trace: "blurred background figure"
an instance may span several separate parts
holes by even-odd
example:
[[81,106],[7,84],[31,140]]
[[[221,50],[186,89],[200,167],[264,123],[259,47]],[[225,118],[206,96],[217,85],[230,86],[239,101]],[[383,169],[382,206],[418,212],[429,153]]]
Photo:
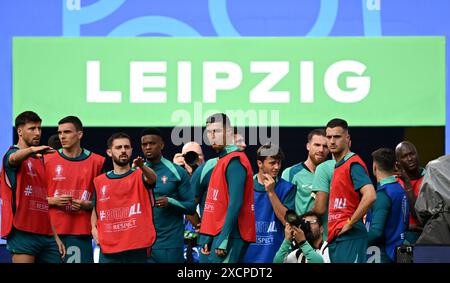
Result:
[[63,147],[62,146],[61,143],[59,139],[59,135],[58,134],[54,134],[50,136],[48,140],[47,145],[51,147],[56,150],[57,150]]
[[190,176],[199,166],[205,162],[203,152],[200,145],[196,142],[188,142],[182,147],[182,152],[174,155],[173,159],[173,163],[179,165],[185,169]]
[[245,142],[245,138],[235,127],[234,132],[234,144],[238,147],[240,151],[244,151],[246,149],[247,145]]

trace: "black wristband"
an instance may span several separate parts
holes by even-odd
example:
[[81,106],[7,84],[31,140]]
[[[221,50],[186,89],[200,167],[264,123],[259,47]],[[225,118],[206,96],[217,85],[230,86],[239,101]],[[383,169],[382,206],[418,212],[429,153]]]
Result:
[[304,240],[300,242],[298,244],[299,248],[300,247],[306,243],[306,240]]

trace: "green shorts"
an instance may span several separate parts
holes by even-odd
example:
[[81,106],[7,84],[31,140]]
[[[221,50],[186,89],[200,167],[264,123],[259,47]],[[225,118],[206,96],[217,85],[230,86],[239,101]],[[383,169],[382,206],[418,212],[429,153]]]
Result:
[[366,236],[361,238],[357,238],[340,241],[339,240],[331,242],[328,246],[329,254],[331,263],[364,263],[368,260],[366,254],[368,246],[368,241]]
[[59,235],[60,238],[65,245],[66,253],[64,260],[65,263],[93,263],[93,252],[92,237],[88,235]]
[[32,233],[27,232],[19,230],[13,228],[7,239],[7,249],[13,254],[25,254],[35,256],[35,262],[54,263],[62,263],[61,255],[60,255],[58,247],[55,240],[53,236],[43,235]]
[[102,253],[101,249],[100,248],[99,263],[146,263],[147,261],[147,248],[143,248],[145,249],[138,249],[125,251],[117,253],[107,254]]
[[151,255],[147,258],[147,262],[150,263],[184,263],[184,249],[185,248],[181,247],[179,248],[157,249],[152,249],[151,251]]

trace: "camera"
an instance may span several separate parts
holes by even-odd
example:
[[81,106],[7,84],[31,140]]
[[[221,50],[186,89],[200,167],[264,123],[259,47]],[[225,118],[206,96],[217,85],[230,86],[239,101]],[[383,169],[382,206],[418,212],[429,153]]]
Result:
[[194,151],[189,151],[182,155],[186,164],[191,167],[194,172],[197,167],[198,167],[199,157],[198,153],[197,153]]
[[286,222],[293,226],[299,227],[304,233],[305,235],[307,234],[311,231],[310,227],[310,223],[305,221],[299,215],[298,216],[294,210],[287,210],[285,216],[285,218]]
[[413,246],[409,245],[401,245],[396,248],[396,262],[399,263],[413,263]]

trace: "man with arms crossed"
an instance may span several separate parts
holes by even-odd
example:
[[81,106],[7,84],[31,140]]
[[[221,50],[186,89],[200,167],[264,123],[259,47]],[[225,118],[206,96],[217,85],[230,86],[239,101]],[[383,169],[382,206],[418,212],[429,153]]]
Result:
[[64,262],[69,263],[93,263],[93,252],[90,220],[92,207],[92,199],[94,188],[92,179],[101,174],[105,158],[81,147],[80,142],[83,136],[83,128],[82,123],[78,117],[73,116],[69,116],[62,119],[58,122],[58,134],[61,142],[62,148],[56,152],[45,157],[45,166],[48,185],[48,198],[49,210],[51,221],[66,248],[67,253]]

